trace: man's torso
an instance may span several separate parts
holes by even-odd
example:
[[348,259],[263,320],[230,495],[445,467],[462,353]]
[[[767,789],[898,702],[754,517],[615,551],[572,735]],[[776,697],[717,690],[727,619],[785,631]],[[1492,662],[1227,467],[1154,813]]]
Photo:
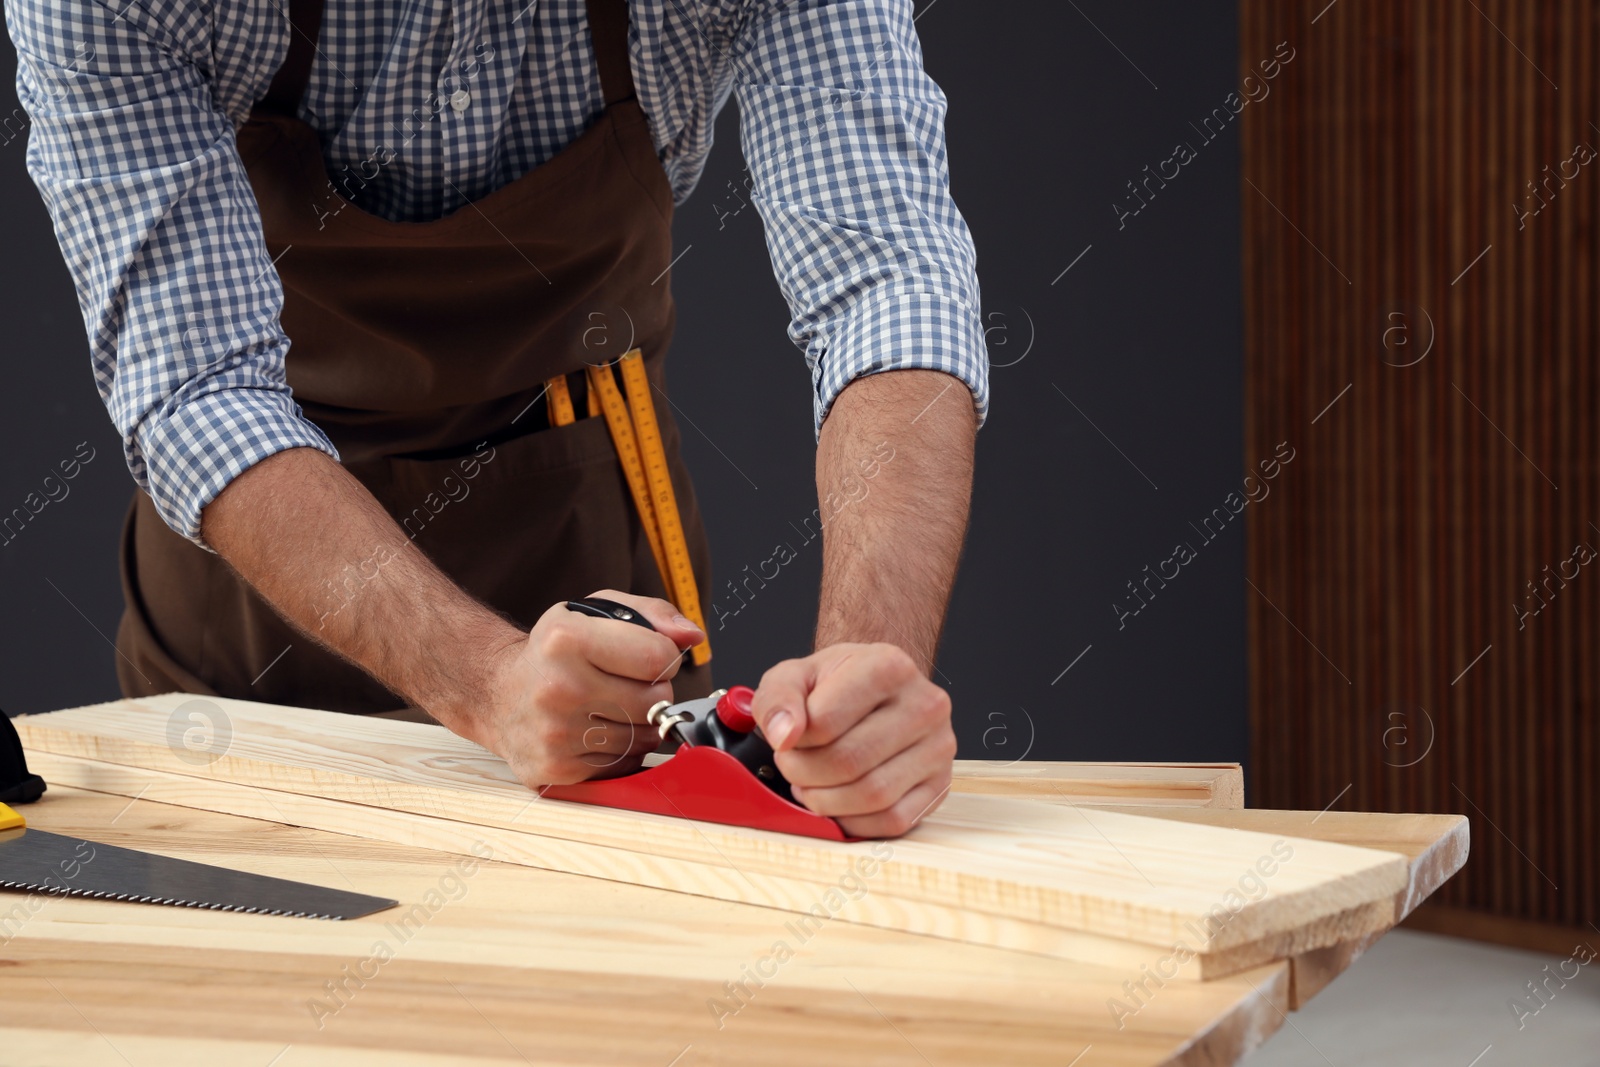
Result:
[[[319,132],[329,175],[339,192],[368,212],[395,221],[425,221],[447,215],[509,183],[553,157],[593,122],[604,108],[582,0],[537,0],[524,6],[478,1],[406,0],[393,3],[327,0],[300,117]],[[670,3],[632,3],[631,51],[640,101],[677,201],[689,195],[711,147],[713,119],[732,87],[731,35],[737,30],[744,3],[729,4],[721,15],[698,12],[692,22],[682,8]],[[237,127],[247,118],[250,106],[263,96],[289,40],[286,25],[222,16],[214,31],[213,94]],[[717,19],[730,38],[719,44]]]

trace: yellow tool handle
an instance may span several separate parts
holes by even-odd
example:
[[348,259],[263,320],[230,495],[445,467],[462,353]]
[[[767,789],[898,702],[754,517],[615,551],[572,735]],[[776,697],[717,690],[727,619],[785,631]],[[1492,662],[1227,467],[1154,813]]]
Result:
[[23,816],[7,805],[0,803],[0,830],[6,830],[25,827],[26,823]]
[[[640,350],[635,349],[622,357],[620,362],[641,457],[655,506],[655,514],[667,563],[663,575],[674,595],[673,600],[679,610],[702,630],[706,629],[686,540],[667,465],[664,446],[655,414],[650,385]],[[697,666],[710,659],[709,641],[705,640],[693,647],[691,658]]]

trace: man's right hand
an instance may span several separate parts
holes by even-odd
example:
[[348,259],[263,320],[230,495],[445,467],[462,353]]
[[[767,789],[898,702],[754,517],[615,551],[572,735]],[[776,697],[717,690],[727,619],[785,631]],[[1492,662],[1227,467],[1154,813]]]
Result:
[[[594,595],[627,604],[648,619],[658,633],[627,622],[584,616],[556,604],[526,633],[463,591],[427,558],[364,487],[331,457],[311,448],[277,452],[236,477],[203,512],[202,537],[281,613],[307,636],[339,653],[458,734],[480,743],[508,761],[522,782],[535,787],[631,771],[660,741],[644,717],[652,704],[670,698],[682,650],[705,636],[666,602],[603,589]],[[324,611],[325,589],[347,569],[377,559],[386,561],[355,597],[349,610]]]
[[638,597],[612,590],[599,590],[591,596],[612,600],[636,610],[654,626],[656,633],[635,624],[584,615],[557,604],[545,612],[525,638],[501,649],[490,664],[490,704],[475,720],[473,739],[506,759],[520,780],[532,788],[631,773],[660,742],[657,731],[645,722],[648,709],[659,701],[674,699],[671,681],[679,670],[684,650],[703,640],[705,634],[666,600]]

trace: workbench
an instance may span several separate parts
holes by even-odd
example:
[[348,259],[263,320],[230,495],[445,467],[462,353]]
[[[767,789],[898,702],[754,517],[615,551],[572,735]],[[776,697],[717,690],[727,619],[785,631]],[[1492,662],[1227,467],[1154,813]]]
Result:
[[[31,826],[102,842],[400,899],[401,908],[344,923],[0,892],[0,1060],[9,1066],[255,1064],[267,1067],[357,1063],[393,1065],[562,1063],[683,1067],[711,1063],[1036,1064],[1081,1067],[1233,1063],[1285,1023],[1289,1010],[1348,965],[1363,945],[1340,946],[1204,982],[1167,982],[1119,1027],[1108,1002],[1125,996],[1128,971],[835,921],[819,929],[781,965],[769,953],[793,917],[777,910],[345,836],[309,828],[57,786],[25,810]],[[1413,879],[1397,918],[1458,866],[1439,846],[1450,835],[1443,816],[1378,816],[1382,831],[1333,813],[1235,811],[1237,787],[1198,788],[1196,772],[1173,767],[1140,788],[1110,787],[1118,804],[1150,799],[1141,812],[1387,847],[1412,857]],[[396,926],[399,915],[420,903],[422,920]],[[1200,768],[1202,786],[1218,772]]]

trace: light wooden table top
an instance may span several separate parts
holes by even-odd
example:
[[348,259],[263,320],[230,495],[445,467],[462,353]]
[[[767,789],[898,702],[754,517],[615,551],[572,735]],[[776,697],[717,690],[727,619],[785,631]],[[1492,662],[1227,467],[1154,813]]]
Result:
[[[460,857],[205,811],[56,787],[24,811],[33,827],[268,874],[438,906],[415,933],[394,928],[395,911],[339,923],[0,892],[0,1057],[7,1065],[252,1065],[288,1067],[336,1063],[409,1065],[558,1063],[690,1067],[697,1064],[1043,1064],[1084,1067],[1233,1062],[1283,1024],[1290,997],[1290,963],[1280,962],[1212,982],[1167,982],[1118,1027],[1109,1006],[1139,974],[835,922],[801,941],[783,912],[492,862],[464,875]],[[796,951],[781,965],[771,956],[778,940]],[[749,993],[741,1005],[729,986],[742,981]]]

